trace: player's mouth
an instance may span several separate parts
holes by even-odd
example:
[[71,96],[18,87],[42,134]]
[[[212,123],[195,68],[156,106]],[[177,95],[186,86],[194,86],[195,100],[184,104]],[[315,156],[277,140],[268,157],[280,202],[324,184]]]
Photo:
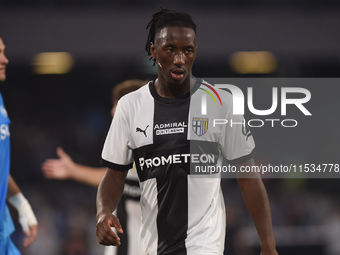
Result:
[[171,75],[174,80],[181,80],[184,76],[185,71],[183,69],[177,68],[175,70],[174,68],[171,72]]

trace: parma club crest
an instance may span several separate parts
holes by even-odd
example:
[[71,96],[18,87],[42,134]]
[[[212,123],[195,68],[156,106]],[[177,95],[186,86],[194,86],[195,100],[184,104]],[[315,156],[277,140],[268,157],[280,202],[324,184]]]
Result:
[[203,118],[193,117],[192,122],[192,128],[193,130],[196,135],[201,136],[205,134],[207,132],[208,128],[208,118]]

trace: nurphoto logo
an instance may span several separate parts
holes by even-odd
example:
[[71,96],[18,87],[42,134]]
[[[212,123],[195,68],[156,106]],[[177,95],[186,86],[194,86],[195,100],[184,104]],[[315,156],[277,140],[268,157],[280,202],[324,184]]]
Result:
[[[267,109],[256,109],[253,102],[254,100],[253,87],[247,87],[247,106],[249,111],[256,116],[268,116],[274,113],[277,109],[280,103],[280,116],[287,116],[287,105],[293,105],[306,116],[312,116],[311,112],[303,105],[311,100],[311,94],[308,89],[299,87],[280,87],[280,98],[278,94],[278,87],[272,87],[271,100],[271,106]],[[208,115],[207,102],[207,94],[214,100],[215,105],[217,105],[216,97],[222,106],[222,100],[215,88],[226,90],[232,94],[233,98],[233,115],[245,115],[245,97],[243,91],[237,86],[230,84],[214,84],[214,87],[204,83],[201,84],[210,89],[210,91],[205,88],[199,88],[208,93],[206,94],[202,94],[201,99],[201,115]],[[264,119],[251,119],[242,123],[242,125],[252,127],[261,127],[268,123],[273,128],[278,121],[282,127],[294,127],[298,125],[298,121],[295,119],[286,119],[268,118]],[[230,124],[231,126],[239,123],[233,123],[232,120],[222,119],[213,119],[213,126],[220,125]],[[289,98],[290,93],[291,94],[299,95],[299,98]]]

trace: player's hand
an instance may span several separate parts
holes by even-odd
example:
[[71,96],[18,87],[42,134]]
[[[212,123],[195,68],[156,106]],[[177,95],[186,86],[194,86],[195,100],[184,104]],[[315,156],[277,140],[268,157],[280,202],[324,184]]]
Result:
[[37,235],[38,225],[38,223],[34,213],[28,201],[23,195],[21,192],[10,197],[8,200],[17,210],[18,212],[18,219],[21,226],[26,236],[23,242],[23,246],[26,248],[30,246],[35,240]]
[[48,159],[43,162],[42,167],[42,171],[44,175],[46,178],[55,179],[67,179],[72,178],[72,172],[75,167],[75,164],[71,158],[67,153],[65,153],[61,147],[57,147],[57,154],[59,158],[60,159]]
[[38,229],[38,225],[36,223],[35,225],[29,226],[29,229],[25,231],[24,232],[26,236],[23,241],[23,247],[27,248],[28,247],[35,241],[37,234]]
[[118,218],[109,212],[108,214],[104,214],[97,217],[98,219],[96,227],[96,233],[98,241],[100,244],[108,246],[110,245],[117,246],[121,245],[120,239],[118,235],[113,231],[111,227],[114,227],[117,231],[119,233],[123,233],[123,231],[120,223]]
[[19,215],[19,222],[22,227],[23,231],[24,232],[26,236],[23,242],[23,246],[26,248],[30,246],[35,240],[37,235],[38,225],[37,220],[31,207],[28,202],[27,204],[23,205],[18,211]]

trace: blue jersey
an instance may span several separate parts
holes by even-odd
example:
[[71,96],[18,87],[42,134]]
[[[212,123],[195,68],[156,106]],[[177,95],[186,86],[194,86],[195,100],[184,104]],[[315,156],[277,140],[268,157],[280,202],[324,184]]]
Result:
[[14,230],[14,226],[6,204],[6,197],[7,193],[8,183],[10,164],[10,136],[9,127],[10,121],[7,115],[6,109],[5,109],[1,93],[0,94],[0,240],[5,238],[9,236]]

